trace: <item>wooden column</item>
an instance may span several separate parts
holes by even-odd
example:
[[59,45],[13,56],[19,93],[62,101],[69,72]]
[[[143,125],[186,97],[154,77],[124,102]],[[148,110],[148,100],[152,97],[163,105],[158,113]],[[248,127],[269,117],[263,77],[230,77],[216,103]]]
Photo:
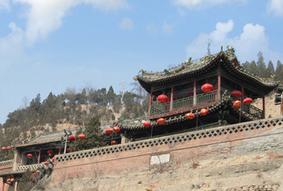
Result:
[[39,165],[40,161],[40,156],[41,158],[40,154],[41,156],[41,150],[39,150],[38,153],[38,162],[37,162]]
[[263,115],[263,119],[265,119],[265,97],[263,95],[262,100],[262,105]]
[[128,142],[127,139],[124,134],[121,134],[121,144],[124,144]]
[[241,117],[242,111],[242,103],[243,105],[242,101],[243,103],[244,90],[243,86],[241,86],[241,90],[242,94],[240,98],[241,103],[239,115],[239,122],[241,122],[241,121],[242,115]]
[[174,87],[171,87],[170,101],[170,111],[174,110],[173,109],[173,102],[174,98],[173,100],[174,96]]
[[9,186],[10,188],[9,184],[5,183],[4,183],[3,187],[3,191],[9,191]]
[[150,113],[152,102],[152,91],[151,89],[150,94],[148,102],[148,115],[150,115]]
[[217,76],[217,80],[218,84],[217,89],[218,87],[217,92],[217,100],[220,101],[221,99],[221,78],[220,65],[218,65]]
[[18,183],[19,182],[15,181],[14,186],[14,191],[17,191],[17,187]]
[[5,183],[4,182],[4,178],[2,177],[0,177],[1,181],[0,180],[1,186],[0,191],[4,191]]
[[196,87],[196,80],[194,80],[193,94],[193,105],[195,106],[197,104],[197,100]]

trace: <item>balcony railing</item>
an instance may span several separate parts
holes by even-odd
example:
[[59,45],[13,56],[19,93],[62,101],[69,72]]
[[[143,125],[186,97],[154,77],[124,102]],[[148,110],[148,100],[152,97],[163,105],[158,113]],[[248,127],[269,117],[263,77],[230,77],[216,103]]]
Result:
[[216,101],[217,90],[212,92],[203,94],[199,94],[196,96],[195,105],[194,102],[194,97],[192,96],[179,99],[173,101],[172,106],[171,105],[171,103],[160,103],[156,101],[153,101],[150,110],[150,116],[152,117],[164,114],[166,114],[182,112],[198,107],[205,106]]

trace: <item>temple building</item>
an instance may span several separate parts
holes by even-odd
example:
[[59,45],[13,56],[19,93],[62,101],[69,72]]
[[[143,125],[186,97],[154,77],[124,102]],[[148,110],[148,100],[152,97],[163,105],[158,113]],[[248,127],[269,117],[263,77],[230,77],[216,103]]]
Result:
[[[263,79],[248,72],[241,66],[235,55],[233,47],[212,55],[207,55],[200,59],[195,61],[190,59],[178,66],[173,68],[167,69],[161,72],[147,72],[142,70],[135,78],[140,84],[149,94],[147,115],[144,119],[126,120],[115,123],[112,127],[104,128],[104,134],[106,145],[123,144],[127,142],[174,134],[202,129],[206,129],[219,126],[268,118],[270,114],[266,111],[271,104],[269,103],[270,99],[266,100],[266,96],[273,92],[272,100],[272,104],[281,107],[281,111],[276,109],[276,112],[283,114],[283,87],[279,87],[277,82],[269,79]],[[16,145],[14,152],[14,160],[0,162],[0,191],[7,191],[10,187],[17,191],[17,184],[24,173],[28,170],[35,171],[37,176],[39,168],[41,175],[41,179],[45,174],[49,175],[48,170],[49,161],[53,156],[66,154],[62,160],[69,160],[67,155],[71,155],[72,150],[67,143],[75,140],[75,130],[71,131],[64,131],[41,136],[25,144]],[[72,159],[80,159],[84,155],[78,154]],[[79,134],[78,138],[85,138],[85,135]],[[107,152],[102,148],[101,155]],[[86,155],[91,157],[93,153]],[[112,153],[116,152],[113,148]]]
[[[230,124],[261,119],[265,118],[266,109],[265,96],[277,88],[278,84],[271,80],[261,78],[246,71],[240,64],[235,55],[233,48],[229,48],[225,51],[221,50],[219,53],[206,56],[198,60],[194,61],[190,59],[178,66],[173,68],[167,69],[161,72],[148,72],[141,70],[139,74],[135,78],[140,84],[150,95],[148,103],[148,112],[147,119],[131,120],[127,120],[119,123],[123,133],[125,140],[134,140],[143,139],[147,137],[157,136],[202,128],[207,128],[226,124]],[[254,100],[261,100],[261,108],[257,107],[253,104]]]

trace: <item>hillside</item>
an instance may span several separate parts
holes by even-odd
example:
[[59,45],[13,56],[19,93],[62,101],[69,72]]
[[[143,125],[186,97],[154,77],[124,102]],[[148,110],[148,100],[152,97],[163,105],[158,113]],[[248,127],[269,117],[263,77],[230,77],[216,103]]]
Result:
[[[135,117],[145,116],[146,98],[143,93],[138,94],[134,92],[115,93],[111,86],[108,90],[105,88],[99,89],[85,88],[78,92],[72,90],[68,90],[62,94],[56,95],[50,93],[46,98],[42,100],[40,94],[33,98],[27,107],[19,109],[10,113],[6,122],[2,126],[0,145],[3,146],[13,145],[19,143],[24,143],[37,136],[44,133],[58,131],[69,128],[73,129],[83,127],[94,117],[99,117],[102,127],[109,125],[116,121],[122,120],[126,118],[137,118]],[[2,152],[0,154],[0,159],[5,160],[12,157],[12,152]]]

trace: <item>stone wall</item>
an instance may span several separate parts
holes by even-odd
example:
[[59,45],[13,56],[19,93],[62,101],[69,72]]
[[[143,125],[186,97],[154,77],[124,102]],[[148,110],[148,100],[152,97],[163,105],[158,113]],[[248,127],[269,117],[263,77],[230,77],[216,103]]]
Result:
[[283,118],[270,119],[227,126],[170,136],[118,145],[72,153],[57,156],[55,168],[49,181],[45,183],[45,189],[52,191],[95,191],[101,190],[106,191],[110,190],[121,191],[155,191],[212,190],[216,191],[221,190],[233,191],[248,190],[283,190]]

